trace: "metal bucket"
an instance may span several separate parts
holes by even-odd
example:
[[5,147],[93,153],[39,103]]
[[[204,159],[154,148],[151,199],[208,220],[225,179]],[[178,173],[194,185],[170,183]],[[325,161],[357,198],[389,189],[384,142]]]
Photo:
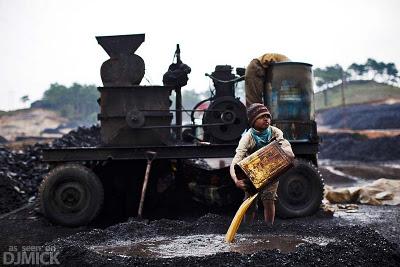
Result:
[[291,167],[294,161],[281,149],[279,144],[277,141],[273,141],[273,142],[261,148],[244,159],[235,165],[235,171],[239,179],[248,178],[252,183],[257,190],[263,187],[268,184],[275,182],[279,176]]
[[312,65],[307,63],[293,62],[282,62],[273,64],[268,68],[267,77],[267,90],[264,101],[270,109],[274,120],[297,120],[301,121],[314,120],[314,105],[313,88]]

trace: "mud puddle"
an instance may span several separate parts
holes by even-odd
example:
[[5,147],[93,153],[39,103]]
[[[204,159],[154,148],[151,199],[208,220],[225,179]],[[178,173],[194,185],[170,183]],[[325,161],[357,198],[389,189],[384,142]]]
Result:
[[167,258],[182,257],[201,257],[208,256],[223,252],[234,252],[242,254],[251,254],[265,250],[277,250],[282,253],[287,253],[294,252],[296,248],[304,244],[317,244],[321,246],[325,246],[335,240],[311,237],[303,238],[291,235],[259,235],[241,234],[237,235],[234,242],[229,244],[224,241],[225,235],[211,234],[206,235],[200,235],[178,236],[173,237],[167,236],[161,236],[131,241],[119,241],[105,245],[92,246],[88,248],[100,254],[109,256],[111,255],[123,257]]
[[[386,209],[379,207],[379,211],[383,210],[391,216],[382,223],[383,233],[380,229],[365,227],[361,221],[350,221],[344,218],[329,218],[316,216],[286,220],[277,220],[272,228],[265,226],[262,220],[256,221],[254,225],[249,226],[243,225],[239,230],[234,243],[228,245],[224,241],[225,234],[231,220],[230,217],[213,214],[207,214],[194,221],[161,220],[147,221],[133,219],[104,229],[94,229],[89,232],[79,233],[63,239],[58,239],[45,244],[49,246],[54,246],[59,252],[59,260],[62,265],[91,266],[224,266],[264,266],[270,263],[279,266],[283,265],[296,266],[341,266],[345,265],[360,266],[399,266],[400,256],[397,245],[384,238],[381,233],[393,240],[398,240],[398,232],[388,228],[398,226],[398,211],[390,207]],[[374,226],[381,216],[373,216],[370,226]],[[368,214],[372,214],[370,210],[365,210]]]

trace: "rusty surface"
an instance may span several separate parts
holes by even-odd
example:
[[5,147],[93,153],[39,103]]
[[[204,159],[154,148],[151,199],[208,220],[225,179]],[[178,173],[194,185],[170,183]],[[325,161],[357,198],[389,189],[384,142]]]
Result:
[[[170,101],[169,96],[172,88],[163,86],[132,86],[130,87],[105,87],[99,88],[101,95],[101,112],[99,117],[101,121],[101,140],[104,145],[126,146],[135,145],[155,145],[168,144],[171,136],[169,128],[141,129],[142,126],[148,127],[157,126],[170,126],[173,114],[169,112]],[[155,109],[157,112],[150,112]],[[148,110],[145,112],[141,111]]]
[[140,56],[134,54],[140,45],[145,41],[145,34],[134,34],[132,35],[100,36],[96,37],[98,42],[108,54],[111,57],[101,65],[101,76],[104,86],[128,86],[140,84],[145,72],[145,64],[143,60]]
[[247,178],[249,178],[257,190],[268,183],[270,183],[275,180],[278,176],[291,167],[292,161],[284,152],[279,146],[278,142],[274,141],[268,145],[258,150],[238,163],[236,169],[243,171]]

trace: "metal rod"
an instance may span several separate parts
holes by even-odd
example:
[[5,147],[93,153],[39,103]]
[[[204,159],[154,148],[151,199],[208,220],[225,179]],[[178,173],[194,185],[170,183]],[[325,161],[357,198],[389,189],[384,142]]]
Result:
[[142,215],[144,202],[147,186],[150,172],[152,160],[154,159],[157,153],[152,151],[146,151],[147,165],[144,180],[142,188],[141,198],[140,200],[138,212],[138,217],[142,219]]
[[213,80],[221,83],[230,83],[237,82],[241,81],[245,79],[245,75],[238,77],[234,79],[225,81],[226,80],[221,80],[207,73],[205,73],[205,76],[209,77]]
[[[188,109],[182,109],[178,111],[189,112],[189,111],[202,112],[209,112],[218,111],[222,112],[226,110],[227,109],[210,109],[204,110]],[[168,112],[175,111],[175,112],[179,110],[173,109],[145,109],[141,109],[137,111],[161,111]]]
[[136,129],[154,129],[171,128],[189,128],[206,127],[212,127],[217,126],[230,125],[234,123],[232,122],[228,122],[226,123],[220,123],[195,125],[174,125],[156,126],[147,126],[135,128]]
[[[181,126],[182,124],[182,99],[181,88],[179,87],[175,89],[176,93],[176,124],[177,126]],[[177,140],[181,140],[182,137],[181,136],[182,131],[180,127],[177,127],[176,132],[176,138]]]

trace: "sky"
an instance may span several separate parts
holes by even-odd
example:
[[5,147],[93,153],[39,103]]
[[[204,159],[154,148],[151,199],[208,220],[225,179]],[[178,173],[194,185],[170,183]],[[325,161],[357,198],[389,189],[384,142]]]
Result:
[[[94,36],[101,36],[145,33],[145,41],[135,53],[145,60],[146,70],[142,85],[162,85],[162,77],[172,62],[176,44],[180,44],[182,61],[192,68],[187,89],[193,89],[197,92],[209,91],[210,81],[204,74],[212,72],[216,65],[231,65],[235,67],[245,67],[252,59],[269,52],[285,54],[293,61],[306,62],[320,68],[338,63],[346,68],[352,63],[364,63],[368,57],[387,63],[392,61],[400,69],[400,0],[262,0],[205,0],[199,1],[177,0],[112,0],[0,0],[0,52],[0,110],[9,110],[27,107],[30,102],[40,99],[53,82],[69,86],[73,83],[101,85],[100,66],[109,57],[96,40]],[[27,94],[31,101],[24,104],[19,99]]]

